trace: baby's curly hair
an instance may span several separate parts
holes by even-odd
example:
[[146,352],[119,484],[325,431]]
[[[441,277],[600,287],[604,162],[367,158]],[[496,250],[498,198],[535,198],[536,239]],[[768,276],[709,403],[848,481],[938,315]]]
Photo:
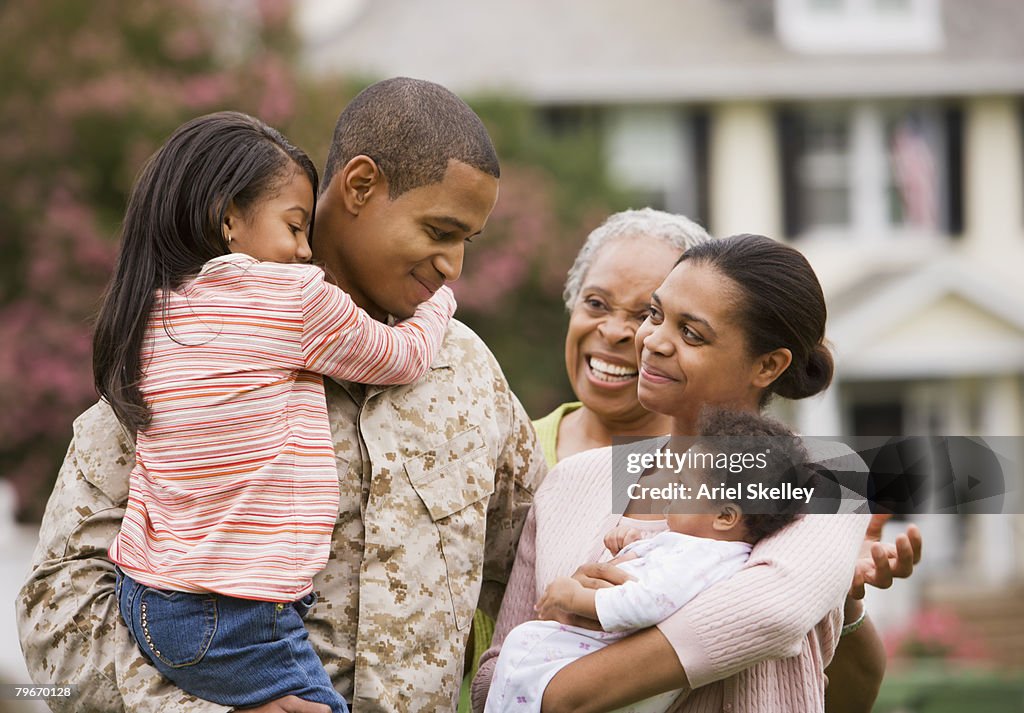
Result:
[[[800,487],[814,486],[817,476],[816,470],[808,464],[809,456],[800,438],[782,423],[758,414],[718,408],[704,408],[697,423],[700,439],[708,438],[721,439],[715,449],[720,450],[721,443],[726,443],[732,453],[764,453],[765,467],[754,470],[760,483],[769,488],[780,486],[787,482]],[[743,513],[742,523],[747,535],[746,540],[752,544],[775,533],[795,520],[801,512],[802,503],[785,499],[768,501],[758,512]],[[708,469],[706,475],[730,488],[745,487],[752,469],[746,468],[741,470],[728,467],[713,467]]]

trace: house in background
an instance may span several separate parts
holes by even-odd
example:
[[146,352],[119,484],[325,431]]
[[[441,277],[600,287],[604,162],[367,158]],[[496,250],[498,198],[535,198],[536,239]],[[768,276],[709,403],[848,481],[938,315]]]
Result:
[[[703,221],[716,236],[755,231],[788,240],[810,258],[825,288],[837,361],[835,384],[826,395],[782,411],[802,432],[814,435],[952,435],[1021,436],[1024,432],[1024,72],[1024,3],[1019,0],[728,0],[520,0],[513,2],[357,0],[343,4],[300,3],[308,63],[313,70],[376,78],[405,74],[439,82],[464,95],[507,92],[530,101],[553,133],[596,127],[603,135],[607,170],[642,203],[689,215]],[[1024,518],[1018,515],[921,517],[928,549],[920,574],[870,605],[882,623],[901,618],[922,600],[953,602],[1008,657],[1024,664]],[[1012,452],[1018,485],[1023,457]]]

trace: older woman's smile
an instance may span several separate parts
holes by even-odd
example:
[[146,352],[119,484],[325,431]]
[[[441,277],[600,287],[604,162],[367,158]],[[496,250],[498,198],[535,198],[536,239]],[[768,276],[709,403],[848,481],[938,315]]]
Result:
[[635,366],[629,365],[619,360],[590,355],[586,359],[590,377],[604,384],[617,385],[631,383],[637,378],[638,372]]

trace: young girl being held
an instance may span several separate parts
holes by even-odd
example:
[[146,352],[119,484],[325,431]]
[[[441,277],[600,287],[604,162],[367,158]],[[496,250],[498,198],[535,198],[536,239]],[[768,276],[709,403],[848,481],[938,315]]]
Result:
[[429,369],[456,305],[449,289],[443,287],[409,319],[391,328],[372,319],[309,261],[318,175],[307,155],[258,119],[231,111],[195,118],[178,128],[146,165],[133,186],[122,230],[120,255],[98,320],[94,343],[94,371],[97,388],[124,426],[138,436],[124,523],[108,554],[118,567],[116,593],[123,618],[143,653],[162,674],[193,695],[227,706],[252,707],[289,695],[330,706],[334,713],[348,710],[307,640],[302,618],[315,603],[312,578],[326,563],[338,507],[338,479],[321,375],[375,385],[413,382]]

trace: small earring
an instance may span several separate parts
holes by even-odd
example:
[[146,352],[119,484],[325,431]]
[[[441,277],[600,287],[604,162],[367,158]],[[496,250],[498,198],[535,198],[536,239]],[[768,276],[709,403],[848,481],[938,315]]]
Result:
[[230,242],[231,244],[233,238],[231,234],[228,234],[226,238],[226,242],[230,245]]

